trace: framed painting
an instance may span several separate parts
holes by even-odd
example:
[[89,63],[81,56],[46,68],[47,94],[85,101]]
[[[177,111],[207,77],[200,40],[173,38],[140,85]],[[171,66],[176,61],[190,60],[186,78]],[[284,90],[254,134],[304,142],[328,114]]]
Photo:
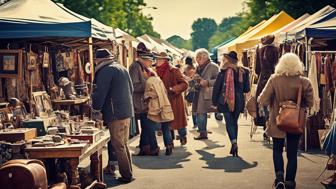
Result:
[[0,50],[0,78],[21,78],[22,76],[22,50]]

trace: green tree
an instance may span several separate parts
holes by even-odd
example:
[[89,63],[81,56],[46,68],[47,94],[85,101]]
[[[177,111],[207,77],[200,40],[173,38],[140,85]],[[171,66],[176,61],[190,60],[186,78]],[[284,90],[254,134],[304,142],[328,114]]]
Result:
[[192,49],[192,44],[191,40],[186,40],[181,37],[177,35],[175,35],[170,37],[166,40],[170,43],[175,46],[179,48],[182,48],[190,50]]
[[210,49],[226,41],[234,38],[238,36],[239,36],[240,32],[236,32],[234,29],[235,26],[242,21],[242,18],[238,16],[236,16],[232,17],[224,18],[220,24],[218,25],[218,29],[214,34],[209,40],[209,47]]
[[119,28],[129,33],[134,36],[140,36],[144,34],[148,34],[157,37],[161,37],[158,33],[154,31],[152,24],[153,17],[142,14],[142,8],[146,6],[145,0],[106,0],[102,1],[90,0],[80,0],[82,1],[74,0],[54,0],[55,2],[59,2],[64,4],[64,6],[70,9],[75,12],[83,15],[90,18],[94,18],[106,24],[115,28]]
[[217,25],[214,19],[208,18],[198,18],[192,25],[192,29],[193,31],[191,35],[192,39],[192,45],[194,50],[200,48],[204,48],[208,49],[208,43],[211,36],[215,33],[217,29]]

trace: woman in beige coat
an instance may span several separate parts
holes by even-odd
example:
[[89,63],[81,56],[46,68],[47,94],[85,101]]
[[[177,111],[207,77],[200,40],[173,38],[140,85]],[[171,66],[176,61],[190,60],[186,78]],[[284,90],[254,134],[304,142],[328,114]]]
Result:
[[[275,188],[282,188],[286,187],[286,189],[295,188],[295,180],[297,168],[297,154],[299,142],[301,135],[296,135],[284,132],[279,129],[276,124],[276,118],[279,113],[280,107],[279,103],[290,100],[296,102],[299,88],[302,84],[302,100],[301,107],[311,107],[313,104],[313,91],[311,83],[309,79],[303,76],[303,65],[298,56],[292,53],[287,53],[281,57],[278,64],[275,69],[275,73],[270,78],[258,99],[258,102],[263,106],[269,106],[270,114],[267,126],[266,133],[273,139],[273,159],[276,178],[274,184]],[[287,157],[288,161],[286,171],[286,177],[284,177],[284,163],[282,155],[286,137],[286,141]]]

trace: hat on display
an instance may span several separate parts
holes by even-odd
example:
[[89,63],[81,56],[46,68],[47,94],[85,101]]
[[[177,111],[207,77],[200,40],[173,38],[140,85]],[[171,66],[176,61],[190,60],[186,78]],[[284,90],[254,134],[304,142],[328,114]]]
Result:
[[275,39],[275,36],[272,34],[268,35],[267,35],[261,38],[261,43],[264,45],[269,45],[273,43]]
[[59,86],[67,86],[69,83],[70,85],[70,83],[69,79],[65,77],[61,77],[58,82],[59,84]]
[[112,53],[107,49],[99,49],[97,50],[96,51],[95,58],[98,59],[108,58],[112,58],[114,57]]
[[237,62],[238,60],[238,56],[236,52],[235,51],[231,51],[228,53],[224,53],[223,55],[233,61],[233,62]]

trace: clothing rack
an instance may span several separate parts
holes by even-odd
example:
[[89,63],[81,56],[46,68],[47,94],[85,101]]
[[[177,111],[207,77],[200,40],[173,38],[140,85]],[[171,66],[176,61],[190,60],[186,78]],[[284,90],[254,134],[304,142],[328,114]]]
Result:
[[[311,49],[311,44],[313,40],[313,38],[310,38],[309,41],[306,37],[305,42],[307,44],[306,57],[306,65],[307,65],[305,69],[307,70],[305,71],[309,71],[309,65],[310,67],[309,63],[311,56],[312,55],[316,53],[336,53],[336,51],[330,50],[323,50],[325,51],[321,50],[313,51]],[[306,126],[304,132],[305,147],[304,147],[306,152],[307,150],[307,145],[308,135]],[[335,117],[335,115],[331,115],[334,117]],[[332,119],[334,119],[333,117]],[[331,121],[332,123],[332,120]]]
[[312,54],[319,53],[336,53],[336,51],[311,51]]

